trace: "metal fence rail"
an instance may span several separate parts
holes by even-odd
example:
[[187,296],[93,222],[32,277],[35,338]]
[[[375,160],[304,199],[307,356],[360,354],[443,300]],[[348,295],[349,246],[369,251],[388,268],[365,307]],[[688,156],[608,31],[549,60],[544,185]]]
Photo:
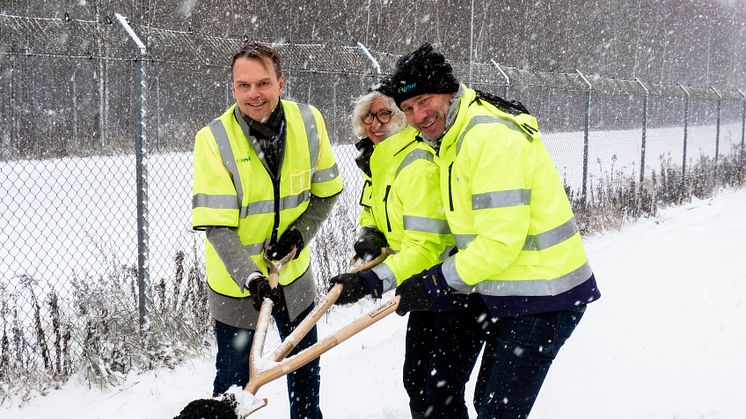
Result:
[[[80,357],[87,338],[75,325],[81,314],[71,301],[96,290],[88,284],[117,284],[134,271],[140,287],[123,293],[121,303],[142,319],[149,305],[145,298],[156,283],[173,281],[179,274],[179,254],[188,266],[201,266],[201,236],[190,231],[191,149],[194,133],[231,104],[229,63],[233,52],[246,40],[221,38],[180,31],[134,25],[131,30],[144,44],[141,50],[119,23],[0,15],[0,191],[2,198],[0,205],[0,310],[3,335],[21,329],[19,345],[30,355],[23,362],[29,370],[50,368],[48,361],[35,355],[40,345],[37,330],[51,332],[54,322],[68,322],[72,335],[57,338],[54,345],[69,345],[73,362]],[[615,169],[645,182],[661,158],[671,158],[687,177],[687,164],[702,155],[714,158],[739,150],[743,159],[746,97],[739,89],[660,85],[643,80],[612,80],[575,73],[543,73],[507,67],[493,61],[482,63],[452,63],[461,80],[471,77],[474,87],[522,101],[539,119],[545,142],[567,184],[585,196],[589,181]],[[356,223],[360,184],[354,164],[353,138],[349,121],[352,101],[395,65],[396,55],[355,46],[276,44],[285,65],[286,97],[318,106],[324,116],[347,187],[333,215],[320,232],[323,239],[351,249],[350,230]],[[314,251],[314,270],[323,278],[344,268],[341,262]]]

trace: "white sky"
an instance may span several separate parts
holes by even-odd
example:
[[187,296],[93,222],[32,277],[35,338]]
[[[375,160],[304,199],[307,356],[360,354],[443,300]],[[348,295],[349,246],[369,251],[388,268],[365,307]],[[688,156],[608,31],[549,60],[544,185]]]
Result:
[[[658,218],[642,220],[617,232],[607,233],[586,239],[587,248],[603,297],[591,305],[575,333],[560,352],[540,394],[530,418],[572,419],[623,418],[746,418],[746,403],[742,385],[746,372],[746,326],[746,261],[743,248],[746,231],[746,190],[722,192],[718,197],[662,211]],[[408,416],[407,396],[401,383],[405,319],[394,314],[333,349],[322,357],[322,410],[326,418],[403,418]],[[0,408],[2,418],[120,418],[169,418],[175,416],[189,401],[209,396],[214,372],[213,351],[173,370],[164,369],[128,377],[126,384],[103,392],[90,389],[74,379],[60,390],[33,400],[22,408]],[[284,381],[280,379],[261,388],[257,396],[269,398],[270,405],[250,416],[254,419],[288,417]],[[364,302],[365,307],[353,306],[335,310],[319,324],[321,337],[372,308],[372,302]],[[467,399],[472,399],[474,380],[468,384]]]

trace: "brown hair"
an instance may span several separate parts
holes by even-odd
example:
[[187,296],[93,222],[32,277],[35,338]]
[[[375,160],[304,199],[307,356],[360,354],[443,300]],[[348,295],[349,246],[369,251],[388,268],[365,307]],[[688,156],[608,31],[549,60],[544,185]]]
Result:
[[242,46],[240,50],[234,54],[231,65],[231,73],[237,59],[241,58],[258,59],[263,61],[264,58],[269,59],[272,63],[275,70],[276,76],[279,79],[282,73],[281,68],[281,63],[279,55],[276,50],[268,45],[256,42],[248,42]]

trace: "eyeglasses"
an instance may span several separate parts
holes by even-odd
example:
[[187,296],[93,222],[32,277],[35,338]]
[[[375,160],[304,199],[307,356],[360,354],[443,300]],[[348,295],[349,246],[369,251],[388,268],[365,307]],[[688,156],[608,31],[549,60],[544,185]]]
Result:
[[383,110],[376,113],[368,113],[362,118],[362,122],[367,125],[371,124],[375,118],[382,124],[388,123],[391,119],[392,115],[392,111],[388,110]]

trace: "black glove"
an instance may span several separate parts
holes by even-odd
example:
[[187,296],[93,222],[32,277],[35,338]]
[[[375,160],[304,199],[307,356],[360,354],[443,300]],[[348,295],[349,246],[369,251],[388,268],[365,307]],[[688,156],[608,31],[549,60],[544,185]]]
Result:
[[405,280],[396,290],[396,294],[401,297],[396,313],[402,316],[411,311],[419,311],[428,310],[432,305],[437,297],[449,294],[452,290],[443,276],[441,264],[437,264],[430,268]]
[[283,299],[278,284],[278,288],[272,289],[267,278],[262,275],[251,280],[248,285],[248,289],[251,295],[253,307],[258,311],[259,311],[265,298],[270,298],[275,306],[281,306],[283,303]]
[[389,246],[383,233],[377,230],[371,230],[358,239],[354,244],[354,249],[357,257],[367,261],[371,260],[377,257],[381,254],[381,248]]
[[304,245],[304,241],[300,231],[293,227],[291,227],[283,233],[275,244],[270,250],[269,256],[270,260],[280,260],[290,253],[294,245],[296,249],[296,254],[294,258],[298,258]]
[[342,284],[344,289],[335,303],[335,305],[344,305],[353,303],[368,295],[370,291],[364,279],[360,277],[358,273],[342,273],[330,279],[330,289],[336,284]]

